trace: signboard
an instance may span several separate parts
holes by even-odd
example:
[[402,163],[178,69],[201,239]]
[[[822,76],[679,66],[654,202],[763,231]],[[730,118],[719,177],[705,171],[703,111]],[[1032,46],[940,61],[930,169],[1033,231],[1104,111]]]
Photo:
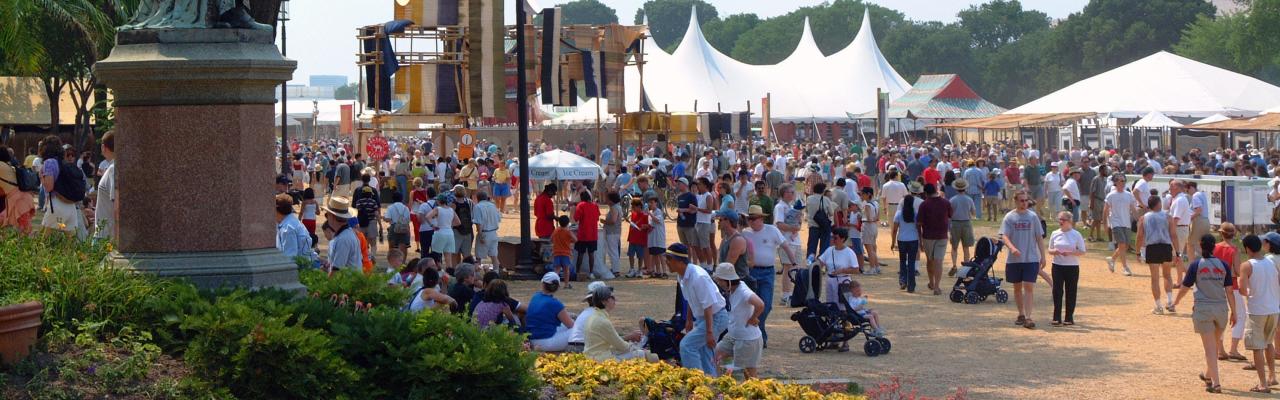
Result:
[[601,174],[599,167],[591,168],[547,168],[529,167],[531,179],[540,181],[553,180],[567,181],[578,180],[597,180]]
[[468,129],[462,129],[460,135],[458,157],[461,159],[471,159],[474,155],[475,135],[475,131]]
[[381,160],[386,158],[389,152],[390,148],[389,144],[386,138],[380,135],[368,138],[366,146],[366,152],[370,158],[377,160]]
[[[1168,182],[1172,179],[1196,182],[1198,190],[1205,193],[1209,197],[1210,207],[1209,218],[1211,225],[1219,225],[1224,221],[1234,223],[1242,228],[1251,225],[1265,226],[1269,224],[1272,203],[1266,201],[1266,197],[1270,190],[1268,180],[1252,179],[1228,176],[1182,176],[1156,175],[1149,186],[1162,194],[1168,190]],[[1132,188],[1133,183],[1142,177],[1138,175],[1126,175],[1126,188]]]

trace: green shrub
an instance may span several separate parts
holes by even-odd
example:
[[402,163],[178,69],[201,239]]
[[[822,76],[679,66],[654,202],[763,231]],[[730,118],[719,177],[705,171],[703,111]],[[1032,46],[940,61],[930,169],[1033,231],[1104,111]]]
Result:
[[313,269],[299,271],[299,278],[302,284],[307,286],[309,296],[326,299],[330,299],[334,296],[347,296],[349,303],[371,303],[376,307],[384,307],[399,309],[407,302],[411,294],[405,289],[386,285],[391,275],[378,273],[368,275],[355,271],[343,270],[335,271],[331,276],[322,271]]
[[359,373],[337,354],[335,343],[319,330],[306,328],[297,323],[287,324],[284,317],[266,314],[252,308],[244,302],[232,300],[216,302],[209,312],[191,316],[182,323],[183,329],[200,332],[193,339],[185,354],[187,363],[199,374],[229,389],[236,397],[251,398],[339,398],[348,396],[350,390],[360,377]]

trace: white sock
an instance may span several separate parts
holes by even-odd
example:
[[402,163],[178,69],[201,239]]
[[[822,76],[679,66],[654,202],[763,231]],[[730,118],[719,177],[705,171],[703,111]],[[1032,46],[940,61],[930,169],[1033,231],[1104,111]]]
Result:
[[1155,300],[1155,307],[1158,308],[1163,308],[1161,303],[1159,300]]
[[1171,305],[1173,302],[1173,297],[1172,292],[1166,292],[1167,299],[1167,303]]

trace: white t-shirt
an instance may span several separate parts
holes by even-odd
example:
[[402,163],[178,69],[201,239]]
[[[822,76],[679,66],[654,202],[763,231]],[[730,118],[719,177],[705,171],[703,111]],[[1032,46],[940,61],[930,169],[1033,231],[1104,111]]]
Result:
[[1062,186],[1062,191],[1065,193],[1070,193],[1071,198],[1077,201],[1081,201],[1079,186],[1076,180],[1070,177]]
[[1051,171],[1047,173],[1044,177],[1044,182],[1047,192],[1061,192],[1062,188],[1062,179],[1060,174]]
[[906,186],[901,182],[896,180],[892,180],[885,183],[882,187],[882,195],[886,200],[887,204],[899,205],[908,193]]
[[590,316],[598,309],[595,307],[588,306],[580,313],[578,315],[574,322],[574,326],[570,331],[568,341],[570,343],[585,343],[585,338],[584,329]]
[[755,308],[749,303],[750,297],[756,294],[744,284],[739,284],[729,295],[728,303],[730,306],[730,321],[728,329],[728,334],[733,338],[739,340],[755,340],[762,338],[762,333],[758,325],[747,325],[747,322],[755,312]]
[[432,231],[436,229],[432,221],[431,221],[424,217],[435,207],[434,201],[429,201],[419,204],[415,212],[415,213],[419,215],[419,219],[421,221],[419,228],[419,232],[425,232]]
[[114,165],[105,160],[102,162],[107,165],[106,169],[97,187],[97,206],[94,211],[96,227],[95,228],[95,238],[104,239],[110,237],[112,233],[112,224],[114,220],[114,206],[116,198]]
[[724,308],[725,300],[705,268],[694,264],[688,264],[685,273],[678,277],[678,283],[692,313],[695,318],[703,318],[705,309],[710,308],[713,314]]
[[[792,209],[792,205],[780,200],[774,207],[773,216],[774,220],[772,221],[776,228],[776,224],[781,223],[785,224],[786,214],[788,212]],[[786,232],[782,234],[789,244],[796,246],[802,245],[797,232]]]
[[827,274],[833,274],[849,268],[855,269],[859,269],[859,261],[852,248],[847,246],[843,249],[837,249],[833,245],[821,254],[818,260],[826,264]]
[[1186,195],[1184,194],[1180,194],[1172,199],[1169,210],[1170,216],[1174,218],[1175,222],[1178,226],[1187,225],[1191,223],[1190,219],[1191,213],[1190,205]]
[[1109,227],[1129,227],[1132,220],[1132,212],[1135,207],[1136,200],[1132,194],[1128,192],[1117,191],[1113,189],[1106,197],[1104,201],[1110,208],[1110,214],[1107,219]]
[[1136,199],[1138,203],[1138,207],[1146,207],[1148,199],[1150,195],[1150,191],[1149,182],[1140,178],[1136,183],[1134,187],[1138,194]]
[[776,253],[778,248],[786,239],[778,228],[772,225],[765,224],[760,231],[755,231],[751,229],[745,229],[741,231],[742,236],[750,241],[754,250],[751,261],[753,266],[773,266],[776,262]]
[[410,216],[410,209],[400,201],[389,206],[384,214],[386,218],[390,219],[392,223],[409,223],[411,219]]
[[[1080,233],[1073,229],[1064,233],[1060,229],[1052,232],[1049,245],[1050,249],[1064,252],[1085,251],[1086,247],[1084,239]],[[1053,264],[1068,266],[1076,266],[1080,265],[1079,256],[1055,255],[1052,261]]]
[[[715,210],[717,207],[707,205],[711,197],[711,193],[698,194],[695,195],[697,200],[697,207],[701,209]],[[712,212],[698,212],[696,216],[696,223],[703,223],[710,224],[712,221]]]

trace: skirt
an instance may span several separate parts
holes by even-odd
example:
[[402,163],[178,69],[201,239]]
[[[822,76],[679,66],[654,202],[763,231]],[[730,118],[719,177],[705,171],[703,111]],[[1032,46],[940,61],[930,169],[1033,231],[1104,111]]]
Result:
[[494,197],[507,197],[511,196],[510,184],[504,183],[495,183],[493,186],[493,193]]

